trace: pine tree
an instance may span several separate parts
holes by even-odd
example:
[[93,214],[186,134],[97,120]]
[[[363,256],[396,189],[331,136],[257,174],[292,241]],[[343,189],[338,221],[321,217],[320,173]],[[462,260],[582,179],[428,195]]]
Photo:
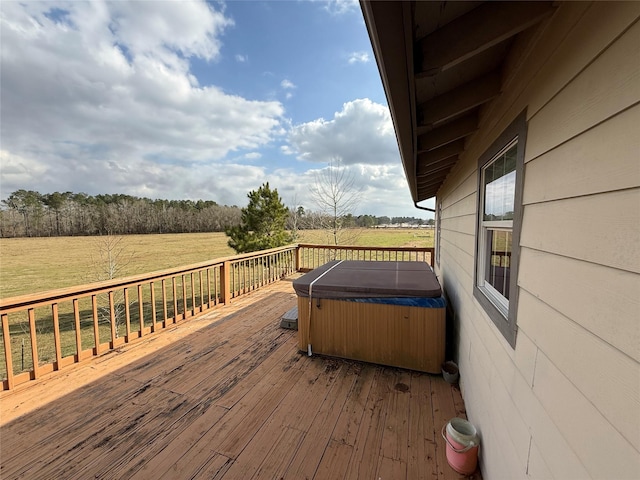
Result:
[[248,192],[249,203],[247,207],[242,209],[241,224],[225,229],[226,235],[230,237],[228,245],[238,253],[252,252],[282,246],[292,242],[292,236],[286,229],[286,224],[289,214],[288,210],[284,205],[276,189],[271,190],[268,181],[256,191]]

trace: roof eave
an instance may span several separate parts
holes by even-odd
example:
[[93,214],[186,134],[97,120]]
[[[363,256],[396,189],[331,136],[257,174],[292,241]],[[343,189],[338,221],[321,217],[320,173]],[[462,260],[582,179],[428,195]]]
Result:
[[416,171],[417,148],[415,130],[415,109],[413,50],[411,6],[408,2],[373,2],[361,0],[361,7],[380,74],[395,130],[396,138],[410,191],[414,203],[421,201],[418,194]]

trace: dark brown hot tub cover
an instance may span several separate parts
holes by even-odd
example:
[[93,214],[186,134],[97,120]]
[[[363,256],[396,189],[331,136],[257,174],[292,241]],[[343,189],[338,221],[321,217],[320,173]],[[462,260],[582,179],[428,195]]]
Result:
[[428,264],[420,262],[384,261],[336,261],[328,263],[316,269],[293,281],[293,286],[298,296],[308,297],[310,286],[312,298],[338,299],[343,298],[396,297],[419,297],[428,298],[441,297],[441,287],[435,275]]

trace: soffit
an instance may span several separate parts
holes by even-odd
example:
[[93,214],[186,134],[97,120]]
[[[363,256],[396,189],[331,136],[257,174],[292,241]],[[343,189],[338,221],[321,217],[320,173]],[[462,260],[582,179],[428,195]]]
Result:
[[361,1],[361,6],[380,72],[391,112],[404,168],[414,202],[418,202],[434,197],[465,148],[468,138],[477,131],[481,107],[500,94],[502,86],[502,68],[516,37],[550,16],[554,9],[551,2],[421,2]]

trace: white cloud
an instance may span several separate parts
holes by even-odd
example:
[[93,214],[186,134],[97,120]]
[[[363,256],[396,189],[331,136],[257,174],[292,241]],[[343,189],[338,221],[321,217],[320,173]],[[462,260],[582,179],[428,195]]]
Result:
[[281,88],[282,88],[286,91],[285,95],[285,99],[289,100],[290,99],[294,96],[293,92],[290,91],[297,88],[297,87],[294,83],[287,79],[285,79],[281,81]]
[[[212,62],[220,56],[220,34],[233,22],[204,2],[96,2],[1,2],[1,38],[2,130],[3,166],[0,176],[4,192],[28,187],[29,179],[43,193],[46,188],[92,192],[128,188],[133,192],[140,186],[157,191],[159,197],[171,197],[175,178],[202,178],[197,163],[217,164],[231,151],[258,148],[283,134],[284,107],[277,101],[254,101],[228,94],[213,86],[201,87],[190,71],[189,59],[194,56]],[[8,157],[12,169],[4,168]],[[195,173],[187,173],[186,165]]]
[[359,4],[357,0],[328,0],[323,8],[333,15],[341,15],[360,10]]
[[345,165],[356,164],[379,165],[398,164],[400,160],[390,114],[387,107],[373,102],[368,99],[358,99],[344,104],[342,110],[334,114],[334,118],[330,120],[319,119],[293,127],[289,133],[289,141],[291,150],[295,151],[299,159],[311,162],[327,163],[336,158],[340,158]]
[[93,1],[88,4],[80,3],[69,10],[72,16],[77,19],[76,25],[80,27],[97,8],[108,14],[109,23],[108,27],[119,41],[126,45],[133,55],[156,55],[158,51],[179,52],[186,57],[195,56],[210,60],[218,57],[221,44],[219,38],[226,27],[233,25],[233,21],[225,17],[223,13],[210,8],[206,3],[197,1],[181,2],[112,2],[105,4],[99,2],[95,5]]
[[236,61],[240,63],[244,63],[248,61],[248,56],[246,55],[236,54],[235,57]]
[[368,63],[370,60],[369,54],[366,52],[359,51],[361,52],[353,52],[349,54],[348,61],[349,64],[360,63]]
[[375,103],[368,99],[361,99],[345,103],[340,111],[330,120],[320,119],[291,127],[288,137],[289,144],[281,147],[283,153],[296,155],[299,160],[316,163],[320,166],[288,180],[288,190],[294,190],[300,202],[307,208],[315,209],[309,190],[313,185],[318,172],[328,167],[330,161],[340,160],[344,168],[350,171],[354,178],[354,188],[360,191],[360,203],[356,213],[368,213],[376,215],[404,215],[422,216],[414,211],[398,150],[389,111],[386,106]]
[[258,159],[262,157],[262,154],[258,152],[251,152],[244,155],[244,158],[249,159]]

